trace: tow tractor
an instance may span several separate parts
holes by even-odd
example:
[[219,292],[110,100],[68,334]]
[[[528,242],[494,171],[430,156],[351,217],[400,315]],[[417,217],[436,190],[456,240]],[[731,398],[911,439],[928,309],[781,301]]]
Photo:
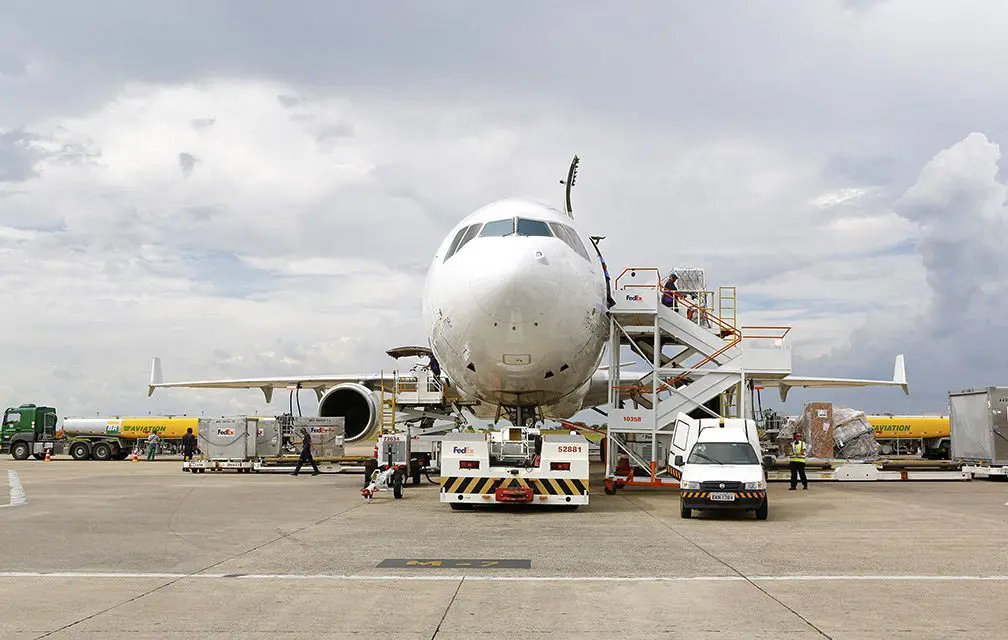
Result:
[[[420,485],[423,468],[422,461],[411,455],[412,438],[408,428],[406,432],[385,433],[379,436],[376,447],[376,457],[365,461],[364,485],[361,494],[370,502],[374,494],[378,492],[383,485],[392,489],[395,499],[402,499],[403,487],[407,476],[411,477],[413,485]],[[432,451],[432,457],[436,457],[437,451]]]
[[485,432],[452,432],[443,436],[441,452],[441,502],[450,504],[452,509],[467,509],[476,504],[517,503],[563,506],[572,510],[589,502],[589,444],[586,438],[573,432],[568,435],[541,434],[540,428],[506,426],[497,430]]

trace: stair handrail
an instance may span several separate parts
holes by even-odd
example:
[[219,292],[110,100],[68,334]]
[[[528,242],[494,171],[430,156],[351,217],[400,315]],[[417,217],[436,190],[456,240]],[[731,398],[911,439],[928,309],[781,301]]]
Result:
[[[691,368],[691,370],[695,370],[704,365],[714,360],[720,355],[741,343],[743,338],[742,333],[739,329],[721,320],[720,318],[714,316],[710,318],[721,328],[728,334],[724,337],[732,336],[731,341],[727,343],[720,349],[709,355]],[[666,289],[663,285],[659,287],[663,295],[667,292],[672,294],[675,299],[684,303],[685,307],[692,307],[700,312],[704,311],[704,309],[691,301],[675,290]],[[675,389],[675,385],[688,376],[688,372],[679,375],[669,383],[662,380],[661,386],[663,390],[666,386],[670,389]]]
[[633,284],[625,285],[625,287],[644,288],[649,288],[659,286],[661,281],[661,277],[659,269],[652,267],[626,267],[615,280],[615,285],[617,289],[620,287],[620,281],[628,272],[631,273],[631,277],[636,277],[637,272],[654,273],[655,277],[655,282],[652,284]]

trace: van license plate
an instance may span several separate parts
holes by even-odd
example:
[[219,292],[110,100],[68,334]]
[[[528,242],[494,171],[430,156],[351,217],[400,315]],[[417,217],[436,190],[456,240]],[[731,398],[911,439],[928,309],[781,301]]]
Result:
[[735,501],[735,494],[728,492],[712,492],[710,495],[710,499],[713,501]]

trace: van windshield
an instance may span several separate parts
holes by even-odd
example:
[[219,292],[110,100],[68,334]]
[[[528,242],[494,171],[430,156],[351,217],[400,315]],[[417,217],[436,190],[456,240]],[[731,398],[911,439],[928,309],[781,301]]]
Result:
[[751,444],[747,442],[701,442],[694,446],[687,460],[687,464],[724,464],[729,465],[752,464],[759,464],[759,460]]

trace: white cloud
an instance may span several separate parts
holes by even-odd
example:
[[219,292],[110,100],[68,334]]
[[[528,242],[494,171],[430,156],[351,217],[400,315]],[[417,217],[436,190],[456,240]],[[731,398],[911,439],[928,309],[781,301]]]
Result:
[[[927,289],[891,290],[892,303],[868,316],[852,335],[849,343],[826,352],[821,360],[805,364],[833,366],[837,371],[856,372],[882,369],[882,363],[893,350],[905,351],[913,395],[911,406],[930,411],[945,411],[947,391],[970,387],[1004,384],[999,378],[1008,352],[999,336],[1004,333],[1008,311],[1008,255],[1004,250],[1008,222],[1007,187],[999,178],[1000,147],[981,133],[971,133],[959,142],[936,154],[921,170],[916,182],[895,202],[895,213],[919,230],[915,251]],[[857,403],[878,403],[866,392],[833,394]],[[905,270],[883,271],[888,285],[896,284]]]

